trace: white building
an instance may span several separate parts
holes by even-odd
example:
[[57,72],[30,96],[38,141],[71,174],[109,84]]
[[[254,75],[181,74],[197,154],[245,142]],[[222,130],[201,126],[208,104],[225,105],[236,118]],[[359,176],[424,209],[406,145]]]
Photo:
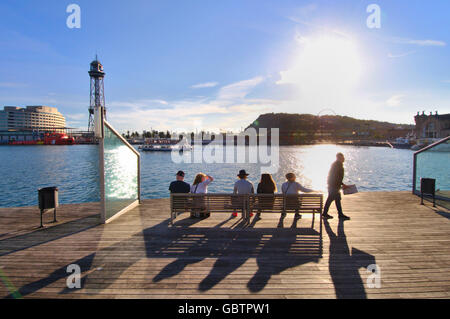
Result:
[[13,106],[5,106],[3,111],[0,110],[0,131],[31,131],[35,130],[44,131],[51,131],[62,132],[62,129],[66,127],[66,122],[64,116],[55,107],[43,106],[27,106],[26,108],[22,108]]

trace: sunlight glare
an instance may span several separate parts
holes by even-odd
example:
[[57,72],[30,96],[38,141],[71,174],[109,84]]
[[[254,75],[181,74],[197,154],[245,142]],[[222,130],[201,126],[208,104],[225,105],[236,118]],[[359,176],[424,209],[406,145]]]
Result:
[[330,94],[344,92],[354,87],[357,83],[361,74],[361,62],[358,50],[354,42],[346,37],[330,36],[324,36],[313,39],[307,38],[302,38],[300,52],[295,55],[292,68],[286,71],[281,72],[281,78],[278,84],[290,83],[299,87],[303,93],[316,94]]

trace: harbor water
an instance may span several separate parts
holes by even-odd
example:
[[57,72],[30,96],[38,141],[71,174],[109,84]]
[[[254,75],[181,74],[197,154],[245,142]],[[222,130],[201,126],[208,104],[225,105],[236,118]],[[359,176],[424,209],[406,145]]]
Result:
[[[37,190],[42,187],[55,186],[59,187],[59,198],[61,204],[99,201],[98,174],[98,149],[96,145],[76,145],[72,146],[0,146],[0,207],[37,206]],[[335,159],[335,154],[340,151],[346,155],[344,183],[356,184],[360,192],[412,190],[413,152],[409,150],[395,149],[380,147],[363,147],[328,145],[314,145],[312,146],[291,146],[279,147],[279,169],[273,176],[279,189],[285,180],[284,175],[289,172],[295,172],[300,183],[307,187],[322,191],[326,191],[326,179],[330,165]],[[141,152],[141,198],[163,198],[169,196],[168,189],[169,184],[175,177],[177,170],[185,170],[187,182],[191,183],[198,171],[214,176],[215,180],[209,187],[209,192],[231,192],[239,169],[245,169],[250,175],[248,179],[257,185],[261,171],[261,165],[250,163],[217,163],[207,164],[203,163],[179,164],[173,162],[170,152]]]

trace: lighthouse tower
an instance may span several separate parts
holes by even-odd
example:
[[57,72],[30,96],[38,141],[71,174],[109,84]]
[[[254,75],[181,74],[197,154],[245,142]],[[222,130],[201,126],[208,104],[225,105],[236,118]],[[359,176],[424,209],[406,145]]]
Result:
[[105,99],[104,92],[104,81],[105,73],[103,70],[103,65],[101,64],[96,56],[95,60],[91,62],[89,74],[90,78],[90,98],[89,115],[88,132],[94,132],[94,111],[96,108],[103,107],[105,119],[106,117]]

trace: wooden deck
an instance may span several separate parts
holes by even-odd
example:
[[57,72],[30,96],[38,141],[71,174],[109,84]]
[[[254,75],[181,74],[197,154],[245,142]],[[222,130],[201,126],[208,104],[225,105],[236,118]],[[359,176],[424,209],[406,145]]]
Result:
[[[450,212],[442,208],[432,209],[430,202],[421,207],[419,198],[407,192],[384,192],[379,193],[362,193],[344,197],[343,208],[352,220],[341,223],[336,219],[324,223],[323,242],[323,257],[319,249],[318,219],[311,230],[311,217],[306,215],[296,222],[291,215],[280,221],[280,215],[263,215],[261,219],[244,229],[239,218],[231,219],[229,214],[219,214],[201,221],[180,217],[173,228],[169,227],[169,199],[145,200],[141,205],[108,225],[98,225],[97,204],[63,205],[58,212],[59,221],[43,230],[35,229],[40,224],[37,208],[0,209],[0,298],[22,297],[29,298],[356,298],[450,298]],[[82,272],[82,289],[70,289],[66,288],[67,268],[71,264],[79,264]],[[375,263],[381,268],[381,288],[368,288],[366,281],[369,274],[365,267]],[[53,215],[49,213],[45,220],[51,221]],[[337,215],[333,207],[330,214]]]

